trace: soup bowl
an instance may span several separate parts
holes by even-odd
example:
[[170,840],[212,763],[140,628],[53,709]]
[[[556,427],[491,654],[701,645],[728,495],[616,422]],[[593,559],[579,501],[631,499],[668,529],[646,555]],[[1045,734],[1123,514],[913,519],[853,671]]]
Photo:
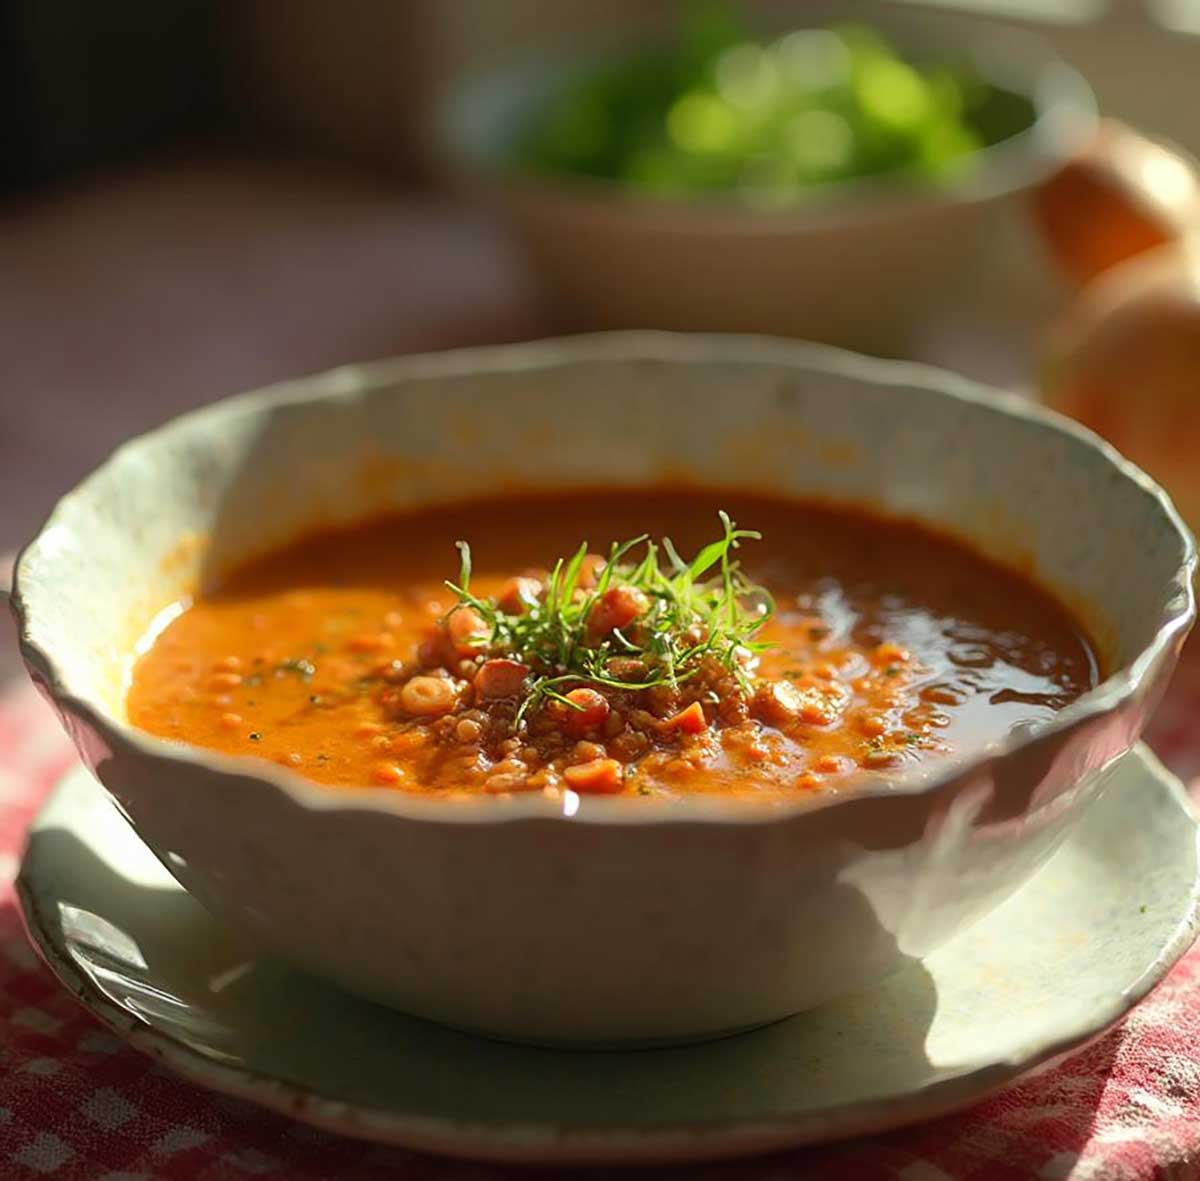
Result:
[[[771,339],[637,334],[599,336],[414,357],[334,371],[215,404],[130,443],[62,501],[18,562],[12,600],[27,668],[132,826],[182,884],[220,916],[295,963],[364,996],[455,1027],[515,1040],[593,1046],[651,1044],[711,1037],[783,1018],[919,960],[1025,883],[1103,790],[1106,769],[1135,743],[1165,684],[1193,618],[1194,544],[1163,492],[1094,435],[1037,407],[932,370]],[[1001,734],[982,748],[843,790],[765,805],[723,796],[667,801],[533,794],[450,801],[377,788],[326,789],[266,760],[226,756],[155,738],[128,725],[122,701],[132,659],[175,605],[234,563],[311,530],[394,508],[478,495],[500,486],[651,485],[667,477],[825,499],[932,524],[1029,573],[1070,607],[1091,635],[1109,675],[1046,724]]]

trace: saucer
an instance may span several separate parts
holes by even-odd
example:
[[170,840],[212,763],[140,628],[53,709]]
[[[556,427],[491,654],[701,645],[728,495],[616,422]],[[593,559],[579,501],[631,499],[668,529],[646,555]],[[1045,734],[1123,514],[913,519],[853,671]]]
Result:
[[503,1044],[472,1037],[360,1001],[270,958],[217,922],[181,888],[136,837],[101,788],[80,768],[68,774],[45,804],[32,830],[17,886],[29,934],[57,978],[106,1026],[198,1085],[234,1095],[337,1133],[454,1156],[541,1163],[664,1162],[733,1156],[891,1129],[967,1105],[1085,1044],[1113,1024],[1156,984],[1193,941],[1197,927],[1198,874],[1197,827],[1182,787],[1143,746],[1113,768],[1103,793],[1062,848],[1016,895],[947,946],[873,988],[763,1029],[703,1045],[632,1052],[568,1052]]

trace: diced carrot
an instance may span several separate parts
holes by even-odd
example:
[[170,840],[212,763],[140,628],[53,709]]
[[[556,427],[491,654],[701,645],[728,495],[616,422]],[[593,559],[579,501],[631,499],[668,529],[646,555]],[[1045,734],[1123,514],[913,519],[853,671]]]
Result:
[[523,664],[509,659],[491,659],[483,663],[474,679],[474,686],[483,698],[497,699],[515,696],[519,693],[527,678],[529,669]]
[[533,605],[537,603],[543,592],[543,585],[536,579],[525,576],[518,576],[508,580],[501,589],[497,597],[497,603],[507,615],[522,615]]
[[605,697],[596,690],[584,687],[571,690],[564,696],[575,707],[566,711],[565,724],[568,733],[575,737],[579,737],[604,723],[609,713],[610,707]]
[[650,601],[644,592],[635,587],[622,585],[608,589],[591,610],[588,621],[589,634],[597,639],[609,634],[615,629],[624,629],[647,611],[650,606]]
[[688,734],[697,734],[703,732],[707,727],[707,722],[702,705],[699,701],[695,701],[678,713],[665,721],[664,728],[670,730],[676,730]]
[[484,620],[472,607],[461,607],[450,614],[445,623],[446,633],[457,654],[461,656],[469,656],[478,652],[484,645],[488,632],[488,627]]
[[565,768],[564,778],[569,787],[582,794],[610,794],[619,793],[623,787],[623,767],[616,759],[600,758]]

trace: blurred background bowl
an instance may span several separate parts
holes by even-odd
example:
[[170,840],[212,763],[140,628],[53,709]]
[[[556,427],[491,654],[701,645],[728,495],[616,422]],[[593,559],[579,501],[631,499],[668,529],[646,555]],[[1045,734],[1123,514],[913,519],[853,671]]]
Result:
[[749,205],[732,193],[672,199],[641,195],[619,182],[572,175],[531,175],[514,167],[520,137],[534,116],[556,100],[566,81],[609,56],[634,51],[636,46],[569,58],[550,56],[477,74],[448,89],[436,122],[446,162],[504,211],[564,325],[589,328],[654,327],[681,330],[733,330],[799,336],[874,352],[906,354],[914,334],[941,316],[953,315],[970,289],[986,282],[1003,229],[1022,199],[1094,136],[1097,110],[1089,84],[1039,39],[1025,32],[877,5],[808,6],[791,14],[791,24],[809,28],[856,19],[882,31],[909,61],[966,63],[988,83],[1029,99],[1034,116],[1028,129],[974,153],[970,168],[939,183],[903,184],[888,176],[811,187],[786,208],[766,210]]

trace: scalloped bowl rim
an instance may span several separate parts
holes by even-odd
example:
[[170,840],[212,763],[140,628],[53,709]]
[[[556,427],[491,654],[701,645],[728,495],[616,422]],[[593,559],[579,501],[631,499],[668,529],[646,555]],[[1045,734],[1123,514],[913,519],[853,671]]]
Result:
[[[751,335],[627,331],[589,334],[514,344],[464,348],[348,365],[239,394],[189,412],[126,442],[61,500],[16,560],[10,603],[18,628],[21,655],[59,710],[80,717],[103,735],[150,760],[202,767],[216,774],[254,779],[282,791],[295,804],[311,812],[368,811],[426,823],[505,823],[523,820],[551,820],[619,826],[692,823],[769,824],[874,798],[930,795],[1011,757],[1018,750],[1063,734],[1116,709],[1137,692],[1196,619],[1197,543],[1163,488],[1094,432],[1066,417],[1019,396],[926,364],[869,357],[827,345]],[[40,560],[39,544],[54,527],[62,527],[74,501],[85,498],[130,455],[190,426],[193,422],[249,407],[262,409],[360,397],[379,385],[426,378],[555,368],[581,361],[774,363],[880,386],[921,387],[952,399],[1025,420],[1088,445],[1122,477],[1150,495],[1181,543],[1181,558],[1166,611],[1152,639],[1135,657],[1031,733],[1010,733],[969,756],[948,759],[935,775],[918,778],[913,774],[795,801],[762,801],[692,795],[650,806],[618,797],[580,796],[574,812],[539,793],[519,793],[507,798],[441,800],[411,793],[366,787],[327,787],[255,756],[231,756],[155,737],[122,721],[100,703],[69,689],[55,656],[53,640],[32,635],[23,585],[30,569]]]

